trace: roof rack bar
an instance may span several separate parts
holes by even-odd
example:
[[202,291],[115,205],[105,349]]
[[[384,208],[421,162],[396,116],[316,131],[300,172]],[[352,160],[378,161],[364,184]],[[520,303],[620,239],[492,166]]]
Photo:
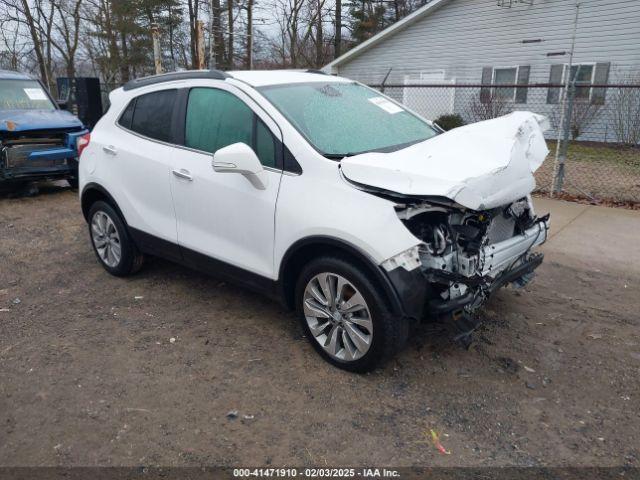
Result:
[[127,91],[142,87],[176,80],[195,79],[207,79],[224,80],[231,77],[227,73],[217,70],[192,70],[190,71],[186,71],[172,72],[150,76],[140,78],[129,81],[123,86],[123,90]]

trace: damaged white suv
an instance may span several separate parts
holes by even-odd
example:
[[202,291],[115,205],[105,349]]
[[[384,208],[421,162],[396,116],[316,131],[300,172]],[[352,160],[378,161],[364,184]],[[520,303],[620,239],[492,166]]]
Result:
[[543,136],[546,119],[524,111],[446,132],[378,92],[347,79],[310,72],[281,71],[247,72],[191,71],[137,79],[110,93],[111,107],[92,132],[80,159],[80,197],[94,250],[105,269],[115,275],[129,275],[141,267],[144,254],[157,255],[243,284],[281,300],[296,312],[311,343],[327,361],[351,371],[366,371],[398,351],[408,338],[411,323],[428,319],[450,321],[463,341],[473,327],[472,315],[495,289],[508,283],[525,284],[543,257],[531,250],[547,238],[548,218],[536,218],[529,194],[535,186],[533,175],[548,153]]

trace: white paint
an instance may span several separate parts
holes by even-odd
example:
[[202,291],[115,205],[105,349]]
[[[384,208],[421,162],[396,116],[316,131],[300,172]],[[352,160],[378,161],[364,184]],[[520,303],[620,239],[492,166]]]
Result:
[[474,210],[489,208],[507,204],[530,193],[536,184],[533,175],[549,153],[542,132],[548,128],[547,118],[527,112],[515,112],[506,116],[458,128],[423,142],[395,152],[387,153],[367,153],[346,158],[341,161],[342,171],[346,178],[360,184],[408,195],[424,195],[445,197]]

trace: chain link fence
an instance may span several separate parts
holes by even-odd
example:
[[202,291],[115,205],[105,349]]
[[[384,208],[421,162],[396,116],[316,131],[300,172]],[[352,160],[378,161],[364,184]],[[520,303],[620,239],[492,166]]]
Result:
[[[445,129],[501,116],[517,110],[525,110],[544,115],[550,119],[551,129],[545,133],[551,154],[536,173],[537,191],[601,201],[640,203],[640,84],[571,85],[566,96],[564,84],[509,85],[439,84],[412,83],[408,84],[370,85],[428,119],[437,121]],[[559,162],[555,160],[558,136],[562,139],[559,151]]]

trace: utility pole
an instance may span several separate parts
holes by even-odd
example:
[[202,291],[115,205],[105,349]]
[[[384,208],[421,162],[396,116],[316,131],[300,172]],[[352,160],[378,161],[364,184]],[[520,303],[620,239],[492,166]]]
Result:
[[573,102],[573,95],[575,88],[575,81],[572,82],[571,75],[579,16],[580,3],[576,1],[575,6],[575,14],[571,47],[563,92],[563,97],[561,115],[558,130],[554,168],[553,184],[550,193],[550,197],[553,197],[555,193],[561,191],[564,183],[565,165],[570,131]]
[[205,64],[204,41],[204,22],[201,20],[197,20],[196,25],[196,41],[197,69],[201,70],[204,69]]
[[151,30],[153,42],[153,52],[154,56],[155,70],[156,74],[160,74],[163,73],[161,58],[160,40],[159,33],[159,29],[158,24],[154,23],[151,26]]

